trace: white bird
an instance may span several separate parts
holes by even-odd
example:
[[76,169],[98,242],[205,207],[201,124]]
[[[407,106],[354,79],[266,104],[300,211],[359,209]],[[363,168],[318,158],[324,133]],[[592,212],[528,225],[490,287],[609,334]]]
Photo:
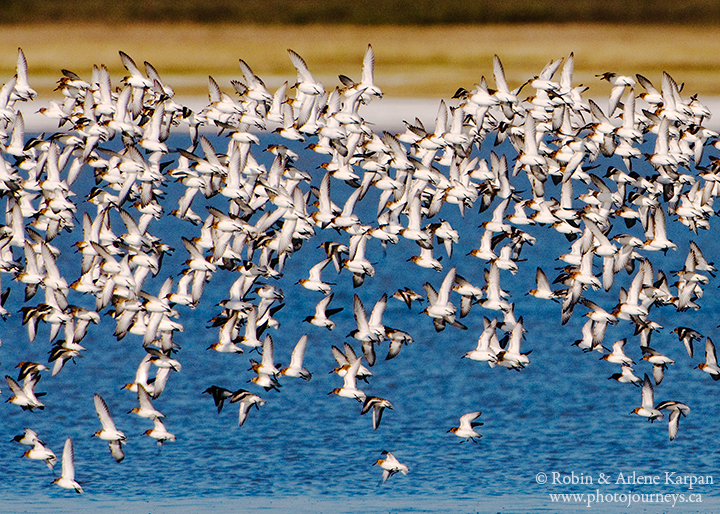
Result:
[[143,75],[132,58],[124,52],[120,51],[119,54],[122,62],[125,67],[130,73],[131,75],[125,78],[124,82],[130,85],[134,88],[144,89],[153,87],[153,82]]
[[523,328],[523,319],[521,316],[513,327],[511,332],[505,349],[497,354],[497,365],[510,369],[514,369],[518,370],[524,368],[529,362],[527,355],[531,352],[521,353],[520,350],[523,334],[525,331]]
[[693,344],[695,340],[699,339],[703,336],[696,331],[690,328],[686,327],[676,327],[672,332],[677,334],[679,339],[684,345],[688,353],[691,358],[693,357]]
[[406,476],[409,471],[408,467],[404,464],[400,463],[392,453],[385,451],[382,452],[386,459],[378,459],[373,465],[379,465],[383,470],[382,479],[382,483],[384,483],[393,475],[400,472]]
[[83,489],[75,479],[74,452],[72,440],[71,438],[67,438],[65,444],[62,459],[62,469],[61,476],[53,481],[53,483],[64,489],[73,489],[78,493],[82,493]]
[[251,99],[262,102],[272,102],[274,98],[270,94],[262,80],[257,76],[254,73],[248,64],[244,60],[240,59],[239,64],[245,80],[245,82],[248,87],[247,96]]
[[481,237],[481,243],[480,247],[471,251],[469,255],[472,255],[478,258],[489,262],[490,261],[497,259],[497,255],[493,251],[492,243],[494,232],[491,230],[486,228]]
[[36,375],[32,379],[25,378],[22,389],[19,385],[11,376],[5,376],[6,381],[13,394],[13,396],[8,399],[6,402],[18,405],[24,410],[28,410],[32,411],[35,408],[44,409],[45,405],[38,400],[34,391],[34,388],[37,382],[40,378],[40,375]]
[[713,341],[707,336],[706,343],[706,362],[698,364],[697,368],[709,374],[715,381],[720,380],[720,366],[718,366],[716,351]]
[[23,434],[15,436],[12,440],[24,445],[34,446],[38,442],[44,444],[39,438],[36,432],[29,428],[25,428]]
[[456,274],[455,280],[455,284],[452,289],[457,293],[461,295],[461,318],[468,315],[474,302],[479,301],[482,297],[483,293],[482,288],[473,285],[463,277]]
[[639,298],[641,290],[643,286],[643,274],[641,269],[635,276],[627,293],[627,296],[624,302],[621,302],[617,310],[616,316],[620,317],[622,315],[626,317],[622,319],[626,319],[633,316],[646,316],[648,313],[648,308],[641,303]]
[[323,85],[315,80],[309,70],[306,63],[302,57],[292,50],[288,48],[288,53],[291,61],[296,68],[298,81],[297,84],[297,88],[298,92],[311,96],[322,95],[325,91]]
[[147,123],[143,136],[139,143],[142,147],[151,152],[156,152],[167,153],[168,149],[165,143],[163,141],[162,126],[165,113],[164,103],[159,103],[155,109],[150,119]]
[[455,305],[451,303],[449,298],[456,276],[456,269],[454,266],[447,274],[444,279],[438,292],[436,293],[433,287],[428,283],[424,284],[424,287],[428,296],[428,305],[422,312],[426,314],[432,318],[436,331],[444,330],[446,322],[458,328],[464,329],[468,328],[455,320],[456,310]]
[[360,83],[355,83],[350,79],[342,74],[339,79],[348,87],[343,94],[348,97],[353,96],[357,91],[361,92],[361,99],[363,103],[367,104],[374,98],[382,98],[383,94],[382,90],[374,83],[374,76],[375,56],[371,46],[369,44],[363,59],[362,75]]
[[669,439],[672,441],[676,438],[679,427],[679,422],[681,415],[686,416],[690,412],[690,408],[682,402],[672,401],[663,401],[655,407],[659,410],[669,410],[670,412],[668,426]]
[[154,424],[154,428],[146,430],[144,434],[149,436],[157,440],[158,445],[161,445],[168,441],[174,442],[176,440],[175,435],[168,432],[163,422],[158,417],[153,419]]
[[487,283],[486,294],[486,300],[480,302],[484,308],[494,310],[501,310],[505,311],[510,309],[510,304],[502,298],[500,283],[500,272],[495,260],[491,264],[490,269],[486,276]]
[[322,270],[327,266],[331,259],[328,258],[311,267],[309,271],[309,277],[306,279],[300,279],[297,283],[302,285],[305,288],[309,290],[322,292],[323,294],[328,295],[331,293],[331,284],[322,282],[321,275]]
[[631,366],[635,363],[631,358],[627,357],[624,352],[624,346],[626,342],[625,338],[613,342],[612,353],[601,356],[601,360],[605,360],[611,363],[620,364],[626,366]]
[[[341,377],[345,377],[348,371],[358,358],[350,343],[344,342],[344,352],[337,347],[333,345],[332,350],[333,355],[338,365],[339,366],[331,371]],[[362,364],[358,367],[357,378],[364,379],[367,383],[367,377],[372,376],[372,372]]]
[[555,291],[551,290],[549,282],[546,275],[539,266],[536,270],[536,289],[531,290],[528,294],[533,296],[539,299],[543,299],[556,300],[558,295]]
[[663,96],[653,85],[647,78],[639,74],[636,74],[639,83],[646,89],[646,93],[641,93],[638,97],[653,105],[658,105],[663,103]]
[[141,361],[136,371],[134,381],[123,386],[123,388],[137,393],[140,386],[152,393],[154,390],[154,385],[150,382],[149,373],[151,366],[152,355],[146,354]]
[[27,101],[32,100],[37,96],[37,92],[29,86],[27,61],[22,49],[18,47],[18,54],[16,70],[16,79],[15,86],[12,92],[10,99],[13,100]]
[[484,424],[480,422],[474,422],[481,414],[481,412],[470,412],[460,417],[460,427],[453,427],[448,430],[448,433],[452,432],[457,436],[464,439],[463,443],[468,440],[472,440],[473,442],[477,442],[475,438],[483,437],[473,429]]
[[493,63],[493,74],[497,89],[494,94],[495,98],[502,104],[505,115],[509,118],[512,118],[513,114],[513,107],[517,102],[517,92],[509,90],[506,80],[504,68],[498,56],[494,54]]
[[626,86],[633,87],[636,85],[636,81],[632,77],[620,75],[611,72],[607,72],[597,76],[604,80],[606,80],[614,86],[611,91],[608,109],[608,116],[611,117],[615,110],[624,91]]
[[233,311],[224,323],[220,331],[219,341],[218,341],[207,347],[221,353],[234,353],[239,354],[243,353],[243,349],[238,346],[235,342],[237,335],[237,323],[239,315],[239,311]]
[[357,328],[348,335],[353,337],[362,343],[363,348],[363,352],[369,365],[372,366],[375,362],[374,344],[379,342],[385,337],[384,328],[381,323],[382,316],[387,302],[387,296],[386,294],[375,304],[369,320],[368,320],[365,308],[357,295],[354,295],[353,304],[353,310]]
[[373,396],[368,396],[363,403],[361,411],[361,415],[364,415],[372,409],[373,413],[372,419],[373,421],[373,429],[375,430],[379,427],[383,412],[385,408],[393,409],[393,405],[388,400]]
[[560,59],[555,61],[551,61],[544,67],[539,76],[535,77],[530,83],[531,87],[535,88],[542,91],[559,90],[559,84],[551,80],[554,74],[561,65],[563,60]]
[[523,150],[517,161],[519,164],[530,168],[534,167],[543,168],[547,168],[547,162],[543,156],[539,154],[538,146],[536,136],[536,128],[534,119],[529,113],[526,117],[524,127],[524,145]]
[[118,463],[124,459],[124,454],[122,448],[122,444],[126,442],[126,437],[121,431],[117,430],[106,403],[102,397],[97,392],[94,396],[94,402],[97,413],[103,428],[92,435],[108,442],[112,455]]
[[422,246],[427,246],[432,244],[432,236],[425,230],[421,228],[422,217],[421,208],[421,200],[419,194],[415,194],[410,201],[407,208],[408,222],[407,228],[401,230],[400,234],[405,238],[416,242]]
[[407,260],[416,264],[421,267],[430,269],[434,269],[436,271],[442,271],[442,265],[439,259],[435,259],[433,256],[433,248],[428,248],[420,247],[420,256],[412,256]]
[[335,394],[342,397],[351,398],[356,400],[359,402],[363,402],[366,398],[366,394],[357,388],[357,377],[358,371],[362,363],[362,357],[359,357],[351,364],[344,377],[344,384],[342,388],[334,388],[329,394]]
[[647,374],[645,374],[642,387],[642,402],[641,407],[635,408],[632,413],[647,417],[651,422],[657,419],[662,420],[664,415],[654,405],[654,393],[652,384]]
[[233,393],[233,394],[230,398],[230,403],[240,402],[239,417],[239,426],[242,426],[246,420],[250,409],[253,405],[257,409],[265,404],[265,401],[257,395],[241,389]]
[[641,348],[643,355],[643,359],[653,364],[653,376],[655,380],[655,384],[659,385],[662,381],[664,377],[664,371],[669,364],[674,364],[674,360],[647,346],[642,346]]
[[[251,380],[255,381],[258,379],[261,383],[266,383],[266,379],[262,376],[274,377],[280,373],[280,372],[274,364],[274,343],[272,338],[269,334],[264,337],[262,348],[262,356],[260,364],[253,360],[250,361],[252,365],[251,369],[259,375]],[[256,382],[260,386],[260,382]]]
[[286,376],[293,377],[299,377],[305,380],[310,380],[312,375],[308,370],[303,367],[303,362],[307,344],[308,335],[303,335],[296,344],[291,355],[291,361],[289,366],[280,370],[280,373]]
[[324,327],[330,330],[335,329],[335,323],[328,317],[343,310],[343,308],[337,308],[329,309],[327,308],[334,295],[332,292],[317,303],[314,316],[308,316],[303,320],[319,327]]
[[487,361],[491,367],[495,365],[497,358],[496,352],[492,349],[490,344],[492,339],[496,334],[497,322],[497,318],[491,321],[484,317],[484,323],[485,327],[478,339],[476,348],[473,350],[466,353],[463,358],[479,361]]
[[258,339],[257,330],[257,319],[258,315],[256,306],[252,305],[251,309],[247,312],[244,336],[240,339],[240,343],[251,348],[256,348],[262,346],[262,342]]
[[53,451],[49,448],[40,440],[36,440],[33,444],[33,448],[29,449],[22,455],[32,460],[44,460],[49,469],[53,468],[57,460],[56,456]]
[[509,232],[512,226],[506,223],[505,222],[505,212],[510,200],[510,196],[498,204],[493,211],[491,220],[486,222],[481,225],[486,231],[490,231],[495,233],[502,232]]
[[130,412],[142,417],[150,419],[154,419],[158,417],[164,417],[164,415],[153,407],[150,396],[146,390],[142,385],[139,385],[137,389],[139,406],[132,409]]
[[620,373],[616,373],[607,378],[616,380],[620,383],[631,383],[635,385],[639,385],[642,380],[633,373],[634,369],[629,366],[622,364]]
[[353,273],[353,287],[360,287],[364,282],[365,276],[374,276],[375,270],[371,262],[365,256],[366,245],[369,236],[363,232],[362,234],[352,235],[350,239],[349,252],[348,259],[343,260],[343,266]]

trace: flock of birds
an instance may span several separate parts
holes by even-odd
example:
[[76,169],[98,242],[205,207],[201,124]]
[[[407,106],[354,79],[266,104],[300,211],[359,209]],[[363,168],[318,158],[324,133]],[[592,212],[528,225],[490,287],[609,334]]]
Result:
[[[286,261],[319,234],[333,234],[322,245],[325,255],[293,288],[294,295],[314,291],[323,296],[304,321],[332,332],[332,315],[352,310],[358,328],[348,335],[357,342],[331,346],[342,385],[329,393],[358,402],[376,430],[392,401],[362,392],[358,381],[372,378],[377,348],[388,341],[387,359],[395,359],[414,336],[382,323],[388,299],[403,301],[410,310],[421,301],[436,331],[467,328],[460,320],[481,308],[487,315],[475,347],[461,357],[520,372],[530,364],[529,353],[521,349],[526,330],[500,280],[505,273],[517,274],[524,245],[542,244],[543,234],[530,235],[531,225],[564,235],[569,246],[554,289],[542,268],[535,269],[537,288],[528,293],[539,299],[557,302],[562,325],[577,312],[588,317],[576,346],[621,368],[611,379],[642,386],[642,404],[633,412],[654,421],[669,412],[669,438],[677,436],[679,420],[691,410],[678,400],[655,404],[653,390],[673,361],[651,346],[651,334],[664,329],[651,316],[657,309],[695,310],[715,269],[693,241],[675,283],[650,260],[656,252],[685,251],[668,239],[667,220],[676,220],[695,232],[708,228],[720,182],[716,160],[702,161],[707,146],[720,147],[717,133],[703,127],[711,112],[664,72],[659,90],[644,76],[601,75],[614,85],[606,108],[582,96],[588,87],[573,84],[574,56],[550,62],[540,74],[511,91],[498,56],[494,60],[492,89],[484,77],[473,90],[459,89],[450,108],[441,100],[434,128],[412,119],[403,133],[376,133],[360,114],[364,105],[383,97],[374,80],[374,54],[368,45],[359,83],[341,74],[340,85],[329,91],[316,80],[299,54],[288,50],[298,78],[271,93],[243,60],[230,94],[209,78],[209,104],[196,112],[178,103],[154,67],[146,62],[142,71],[125,52],[119,55],[129,75],[113,86],[106,66],[95,66],[89,80],[65,69],[56,89],[64,96],[40,111],[64,129],[49,136],[26,138],[21,105],[37,96],[28,83],[26,57],[19,50],[16,74],[0,90],[0,193],[5,200],[5,222],[0,233],[0,274],[14,279],[1,298],[4,305],[11,288],[25,287],[22,321],[32,342],[41,324],[47,325],[52,346],[48,363],[20,362],[18,380],[6,375],[11,404],[30,411],[45,407],[35,389],[43,374],[58,375],[67,362],[83,354],[82,340],[105,313],[115,321],[115,337],[140,339],[145,353],[128,388],[139,400],[132,413],[154,423],[145,433],[160,444],[176,440],[153,403],[166,389],[170,375],[183,370],[174,336],[182,329],[180,310],[196,308],[218,268],[236,277],[212,322],[219,336],[209,349],[235,357],[256,349],[261,361],[251,360],[253,389],[232,389],[210,384],[206,391],[220,411],[226,403],[239,403],[239,425],[246,423],[251,409],[264,406],[263,391],[280,390],[282,377],[311,380],[303,355],[313,336],[304,335],[293,348],[289,367],[276,367],[272,335],[285,294],[278,286]],[[381,297],[369,313],[356,293],[352,307],[333,305],[333,284],[322,279],[329,265],[359,288],[376,273],[366,254],[367,244],[380,244],[388,253],[400,240],[416,243],[417,254],[408,265],[446,272],[437,288],[428,282],[420,294],[407,287]],[[461,235],[439,214],[456,209],[466,218],[486,211],[473,266],[444,270],[436,247],[451,257]],[[171,214],[197,233],[174,252],[188,257],[180,277],[169,276],[155,293],[147,287],[173,249],[152,231],[152,222]],[[275,143],[264,148],[275,156],[269,168],[256,159],[262,132],[271,130],[286,140],[306,143],[326,161],[319,170],[303,169],[301,156],[286,146]],[[106,442],[115,461],[123,461],[126,435],[117,429],[105,400],[95,393],[94,402],[102,429],[94,435]],[[52,245],[55,238],[79,229],[83,232],[76,245],[82,261],[76,276],[65,277],[58,263],[72,260]],[[53,467],[57,457],[30,427],[14,441],[31,447],[24,455]],[[93,173],[96,186],[84,201],[95,205],[95,213],[84,210],[80,229],[73,185],[80,175]],[[58,486],[83,492],[75,478],[72,439],[66,440]],[[477,441],[480,412],[469,412],[449,431],[464,441]],[[593,291],[612,291],[616,275],[632,274],[631,286],[610,295],[608,311],[591,299]],[[705,338],[705,362],[696,366],[718,381],[720,371],[712,340]],[[636,376],[626,347],[638,346],[654,378]],[[390,452],[382,452],[382,480],[409,469]],[[477,155],[488,140],[512,145],[518,157],[491,153],[488,160]],[[687,326],[673,329],[692,359],[693,344],[704,336]],[[188,131],[191,143],[186,149],[167,148],[166,140],[178,126]],[[376,219],[362,220],[355,211],[359,202],[378,196]],[[606,328],[622,322],[629,336],[605,347]],[[185,187],[177,205],[168,205],[163,193],[171,180]],[[624,165],[596,174],[598,158],[620,157]],[[227,146],[217,150],[205,134],[213,130],[226,136]],[[192,210],[198,194],[215,202],[203,213]],[[331,187],[342,182],[350,186],[347,199],[331,194]],[[654,139],[653,153],[642,155],[640,144]],[[645,176],[636,171],[646,160],[652,173]]]

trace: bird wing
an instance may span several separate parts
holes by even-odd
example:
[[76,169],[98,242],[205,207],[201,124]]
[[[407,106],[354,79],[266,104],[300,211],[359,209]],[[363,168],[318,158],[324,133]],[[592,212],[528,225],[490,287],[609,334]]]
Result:
[[713,366],[717,366],[717,362],[716,351],[713,341],[707,336],[706,345],[706,364]]
[[561,76],[560,84],[562,89],[568,88],[568,90],[572,88],[572,79],[574,71],[574,53],[573,51],[565,62]]
[[328,258],[313,266],[309,271],[309,276],[310,280],[321,282],[321,272],[327,265],[331,260]]
[[333,355],[339,366],[344,366],[349,364],[348,360],[343,352],[337,347],[333,345],[332,347],[332,351]]
[[96,410],[99,418],[104,430],[113,431],[115,430],[115,426],[113,421],[110,415],[109,410],[105,401],[97,392],[94,396],[94,401]]
[[335,293],[331,293],[318,302],[316,306],[315,313],[315,317],[321,317],[326,316],[326,311],[327,307],[332,299]]
[[297,71],[298,77],[301,81],[314,83],[315,81],[311,73],[310,73],[306,63],[302,57],[291,49],[288,49],[290,59]]
[[122,442],[118,440],[119,441],[110,441],[108,442],[111,454],[118,463],[124,460],[125,456],[124,452],[122,448]]
[[507,346],[507,351],[512,354],[519,354],[522,340],[523,331],[523,319],[524,318],[520,317],[515,325],[512,330],[510,339]]
[[653,388],[650,380],[647,374],[645,374],[643,382],[642,391],[642,406],[649,409],[654,409],[654,397]]
[[497,89],[503,92],[509,92],[506,80],[503,66],[498,56],[495,54],[493,61],[493,73]]
[[264,340],[263,343],[262,361],[261,363],[263,367],[268,367],[272,369],[274,366],[274,360],[273,356],[274,350],[274,344],[272,339],[270,335],[267,335]]
[[681,411],[679,410],[672,410],[669,417],[668,430],[670,440],[674,440],[677,435],[679,427],[679,423]]
[[441,305],[445,305],[449,303],[449,298],[450,292],[454,283],[456,274],[456,269],[454,266],[447,274],[442,283],[438,295],[437,300],[437,304]]
[[375,56],[371,46],[369,44],[364,56],[362,70],[361,83],[366,86],[373,84],[374,80],[374,76]]
[[245,401],[241,401],[240,403],[239,414],[239,426],[242,426],[247,418],[251,404],[250,403]]
[[547,292],[551,292],[551,290],[548,279],[542,269],[539,266],[536,271],[536,281],[538,290]]
[[142,74],[133,59],[129,55],[124,52],[120,51],[119,53],[122,63],[131,74],[131,75],[136,76],[142,77]]
[[375,305],[372,311],[368,322],[370,326],[376,326],[382,324],[382,319],[387,303],[387,294],[383,294],[381,298]]
[[355,293],[353,302],[354,314],[359,330],[363,332],[367,331],[369,327],[367,317],[366,311],[359,297]]
[[481,414],[481,412],[471,412],[467,413],[460,417],[460,428],[465,429],[471,429],[472,427],[471,422],[478,418]]
[[295,346],[291,355],[291,360],[290,367],[293,368],[301,369],[303,365],[304,354],[306,349],[307,343],[307,335],[303,335]]
[[354,363],[357,359],[357,355],[352,347],[349,343],[346,342],[344,343],[345,355],[347,359],[349,365],[350,364]]
[[373,406],[373,429],[375,430],[379,427],[384,409],[385,407],[382,405],[377,404]]
[[497,262],[493,262],[487,275],[487,289],[486,294],[488,299],[500,300],[500,283],[499,281],[500,277],[499,269],[496,263]]
[[71,438],[67,438],[65,443],[64,448],[62,459],[62,468],[61,476],[66,479],[71,481],[74,480],[75,473],[74,464],[74,452],[72,440]]
[[557,70],[562,63],[564,59],[560,59],[556,61],[550,61],[544,68],[540,73],[539,78],[546,80],[550,80]]
[[[142,409],[147,409],[154,410],[153,406],[151,402],[150,397],[146,389],[142,385],[138,385],[138,400],[139,404]],[[216,404],[217,406],[217,399]]]
[[492,223],[503,223],[507,207],[511,198],[511,197],[506,198],[506,199],[499,203],[497,207],[493,210],[492,219]]
[[344,378],[344,388],[349,389],[356,389],[356,376],[362,360],[362,356],[356,359],[354,363],[349,368]]
[[21,48],[18,48],[18,56],[16,68],[17,77],[17,81],[27,85],[28,81],[28,72],[27,61],[24,53]]

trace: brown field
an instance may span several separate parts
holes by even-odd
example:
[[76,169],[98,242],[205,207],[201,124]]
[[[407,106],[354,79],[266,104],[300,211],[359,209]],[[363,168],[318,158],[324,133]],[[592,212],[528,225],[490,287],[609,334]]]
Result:
[[685,92],[711,96],[720,96],[720,29],[712,26],[698,27],[683,26],[543,25],[435,26],[430,27],[313,25],[287,26],[172,24],[121,25],[110,28],[102,25],[44,25],[4,26],[0,34],[0,81],[5,82],[14,72],[17,48],[22,46],[29,64],[31,85],[45,98],[53,98],[52,90],[64,67],[88,78],[93,64],[107,64],[116,85],[125,74],[117,54],[120,49],[132,56],[138,64],[149,60],[179,96],[206,95],[207,76],[212,75],[224,89],[230,89],[229,80],[240,76],[237,60],[243,58],[272,90],[285,80],[294,81],[295,74],[285,49],[292,48],[305,58],[311,71],[329,87],[338,84],[337,75],[344,74],[359,80],[363,55],[367,44],[371,43],[376,55],[376,82],[392,97],[450,97],[460,86],[471,88],[484,74],[492,85],[492,56],[497,53],[503,61],[510,87],[514,87],[540,72],[548,61],[575,53],[575,83],[589,85],[593,94],[604,94],[609,88],[594,75],[608,71],[629,74],[641,73],[659,86],[661,71],[667,71],[679,82],[685,82]]

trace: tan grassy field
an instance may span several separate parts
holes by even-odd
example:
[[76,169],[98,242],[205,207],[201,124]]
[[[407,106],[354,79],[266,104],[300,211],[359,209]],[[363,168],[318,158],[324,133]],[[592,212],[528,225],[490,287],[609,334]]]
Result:
[[292,48],[305,58],[311,71],[329,87],[338,84],[337,75],[343,73],[359,81],[363,55],[367,44],[371,43],[376,55],[376,81],[390,97],[449,97],[461,86],[471,88],[484,74],[492,85],[492,56],[497,53],[502,59],[510,87],[515,87],[538,73],[548,61],[575,53],[575,83],[589,85],[593,94],[604,94],[609,88],[594,75],[607,71],[645,75],[659,87],[661,71],[668,71],[677,81],[686,83],[685,92],[711,96],[720,96],[720,30],[714,27],[574,25],[514,25],[406,27],[201,25],[197,24],[105,26],[104,25],[55,25],[4,26],[0,34],[0,82],[13,75],[18,47],[22,47],[28,59],[31,84],[46,98],[53,98],[51,92],[64,67],[88,78],[93,64],[107,64],[116,85],[125,74],[117,54],[120,49],[132,56],[140,66],[145,59],[155,66],[164,80],[174,88],[178,96],[206,95],[207,76],[212,75],[224,89],[230,89],[229,79],[241,77],[236,61],[243,58],[272,90],[285,80],[294,81],[296,75],[285,50]]

